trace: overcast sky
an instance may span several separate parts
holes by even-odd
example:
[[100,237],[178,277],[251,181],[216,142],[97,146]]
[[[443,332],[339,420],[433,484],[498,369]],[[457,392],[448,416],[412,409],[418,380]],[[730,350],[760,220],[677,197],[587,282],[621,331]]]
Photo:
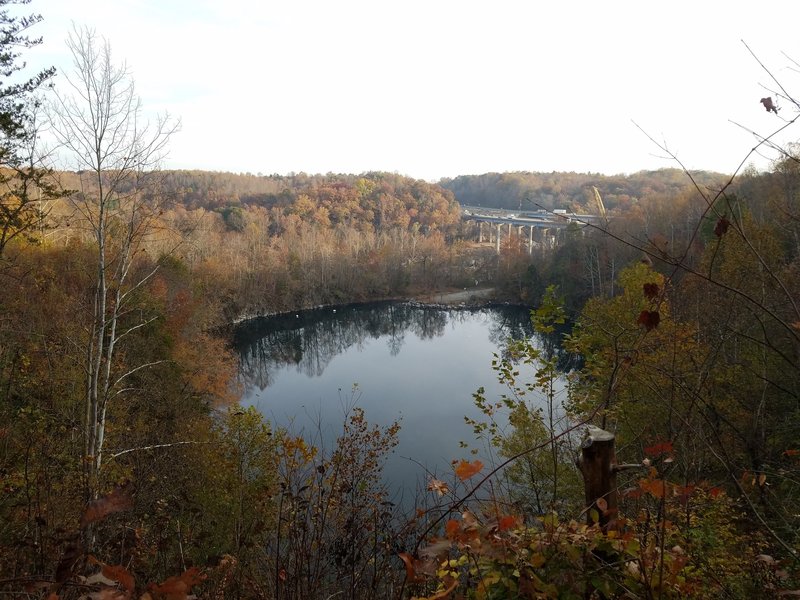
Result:
[[[796,113],[788,102],[780,99],[780,117],[765,112],[758,99],[774,93],[776,85],[742,45],[742,38],[795,98],[800,96],[800,74],[784,53],[800,63],[800,0],[757,2],[692,0],[644,1],[354,0],[35,0],[24,10],[40,12],[46,20],[35,29],[45,44],[24,54],[31,66],[52,64],[66,71],[70,64],[64,41],[73,24],[90,26],[110,41],[116,59],[127,61],[146,109],[174,114],[182,120],[182,130],[174,136],[165,167],[260,173],[391,171],[427,180],[493,171],[569,171],[614,174],[674,166],[633,122],[671,149],[689,168],[732,172],[755,144],[753,136],[730,121],[767,135]],[[800,139],[800,130],[790,127],[781,141]],[[751,159],[758,167],[767,167],[769,155]]]

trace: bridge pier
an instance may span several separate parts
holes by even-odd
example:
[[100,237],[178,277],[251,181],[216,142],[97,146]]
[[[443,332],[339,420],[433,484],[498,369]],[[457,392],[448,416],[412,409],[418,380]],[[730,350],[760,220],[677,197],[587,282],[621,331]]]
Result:
[[502,224],[498,222],[497,226],[497,230],[495,244],[496,253],[500,255],[500,246],[501,230]]
[[529,255],[532,255],[533,245],[533,232],[534,228],[531,224],[531,226],[529,226],[528,247]]

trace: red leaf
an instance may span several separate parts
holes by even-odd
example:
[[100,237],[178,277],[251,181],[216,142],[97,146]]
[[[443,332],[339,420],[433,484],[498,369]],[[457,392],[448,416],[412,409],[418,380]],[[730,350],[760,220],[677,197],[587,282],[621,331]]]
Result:
[[717,237],[720,238],[727,232],[730,226],[730,222],[724,214],[718,221],[715,227],[714,232]]
[[461,460],[455,470],[456,475],[463,481],[472,477],[481,471],[484,465],[480,460],[476,460],[471,463],[465,460]]
[[637,320],[637,324],[644,325],[647,330],[649,331],[657,327],[660,322],[660,315],[658,311],[651,311],[643,310],[640,314]]
[[712,499],[716,498],[723,492],[722,488],[718,487],[712,487],[709,491],[709,493]]
[[125,484],[116,487],[113,491],[106,495],[88,503],[81,518],[81,526],[82,528],[94,522],[99,521],[114,513],[129,510],[133,507],[133,500],[129,484]]
[[673,450],[673,445],[671,441],[659,443],[646,447],[644,450],[645,454],[652,456],[658,456],[662,454],[670,454]]
[[278,576],[281,581],[286,581],[287,577],[287,574],[285,569],[281,568],[279,571]]
[[657,298],[660,292],[660,286],[656,283],[644,283],[643,288],[644,296],[649,299],[653,299]]
[[603,513],[607,512],[608,506],[607,501],[603,498],[598,498],[595,502],[597,509]]

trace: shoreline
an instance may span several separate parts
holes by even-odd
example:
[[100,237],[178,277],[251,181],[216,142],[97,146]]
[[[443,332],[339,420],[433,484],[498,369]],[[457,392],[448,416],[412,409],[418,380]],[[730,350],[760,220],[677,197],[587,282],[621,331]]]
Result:
[[494,298],[495,288],[476,288],[457,291],[442,292],[431,294],[422,294],[410,297],[386,298],[362,301],[348,302],[337,304],[326,304],[289,310],[242,315],[229,322],[227,326],[234,328],[253,320],[261,318],[268,318],[300,313],[317,310],[330,309],[376,303],[406,303],[433,308],[479,308],[500,303],[507,304]]

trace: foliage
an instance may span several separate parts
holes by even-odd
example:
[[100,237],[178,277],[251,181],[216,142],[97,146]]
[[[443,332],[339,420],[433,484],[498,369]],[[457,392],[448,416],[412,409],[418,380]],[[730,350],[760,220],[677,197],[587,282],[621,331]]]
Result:
[[42,164],[37,147],[37,140],[40,100],[35,94],[56,73],[53,68],[43,70],[31,77],[19,79],[18,75],[25,65],[20,59],[20,49],[28,49],[41,43],[41,39],[28,37],[27,31],[41,21],[42,17],[36,14],[21,17],[10,14],[9,7],[18,4],[25,4],[24,0],[0,0],[0,110],[0,259],[4,259],[7,245],[16,238],[23,237],[30,241],[39,240],[39,229],[44,226],[44,217],[48,214],[50,202],[63,195],[53,180],[53,171]]
[[[626,493],[639,499],[633,518],[619,518],[615,529],[605,532],[595,522],[589,525],[561,519],[554,513],[547,513],[530,520],[504,511],[499,503],[489,502],[478,512],[468,510],[446,522],[442,535],[429,539],[416,556],[402,555],[406,568],[407,580],[418,598],[462,597],[479,599],[498,598],[717,598],[749,598],[777,582],[774,569],[768,574],[762,567],[775,561],[770,556],[758,554],[758,545],[731,526],[739,517],[735,505],[724,493],[700,487],[684,488],[663,482],[654,469]],[[792,584],[788,572],[778,576],[782,585]]]

